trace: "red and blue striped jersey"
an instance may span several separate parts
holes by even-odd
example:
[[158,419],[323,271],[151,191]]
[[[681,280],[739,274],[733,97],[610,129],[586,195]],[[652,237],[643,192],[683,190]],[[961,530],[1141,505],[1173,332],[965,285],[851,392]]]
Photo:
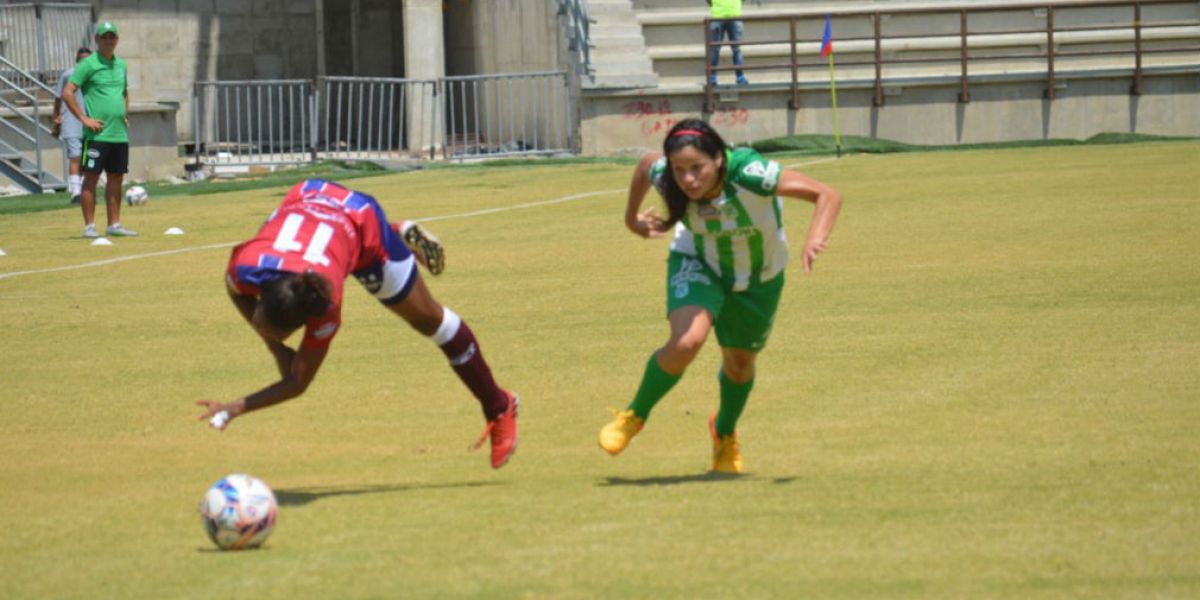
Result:
[[287,274],[314,271],[324,276],[331,283],[333,303],[327,314],[307,320],[302,345],[308,347],[329,346],[339,326],[345,279],[353,272],[383,258],[385,254],[380,231],[387,223],[380,223],[374,198],[331,182],[313,179],[300,182],[289,190],[280,206],[273,212],[254,237],[233,249],[226,273],[227,284],[237,294],[258,296],[263,283]]

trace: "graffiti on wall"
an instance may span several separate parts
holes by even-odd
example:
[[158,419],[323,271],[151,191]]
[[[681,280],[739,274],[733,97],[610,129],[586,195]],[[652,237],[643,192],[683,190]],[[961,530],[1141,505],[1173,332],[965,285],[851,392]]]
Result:
[[[670,98],[659,100],[636,100],[625,103],[622,107],[623,116],[627,120],[637,121],[642,136],[653,137],[661,136],[678,122],[682,118],[675,114]],[[709,116],[709,123],[719,130],[747,126],[752,118],[749,109],[736,106],[721,106]]]

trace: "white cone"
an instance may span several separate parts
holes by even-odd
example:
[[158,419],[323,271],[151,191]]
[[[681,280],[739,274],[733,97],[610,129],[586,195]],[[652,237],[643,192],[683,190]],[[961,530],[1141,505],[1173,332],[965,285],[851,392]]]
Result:
[[178,227],[172,227],[163,232],[166,235],[182,235],[186,232]]
[[114,243],[108,239],[104,237],[100,237],[95,239],[91,244],[93,246],[110,246]]
[[7,254],[1,248],[0,251],[0,256],[4,256]]

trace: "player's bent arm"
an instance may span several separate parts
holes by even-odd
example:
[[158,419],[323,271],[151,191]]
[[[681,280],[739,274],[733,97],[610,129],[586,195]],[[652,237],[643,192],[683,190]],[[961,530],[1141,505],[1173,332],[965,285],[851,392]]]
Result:
[[90,118],[79,104],[75,94],[79,87],[72,82],[68,81],[64,88],[61,98],[73,115],[87,128],[94,131],[100,131],[103,127],[103,122]]
[[241,399],[228,403],[220,403],[209,400],[201,400],[196,403],[206,408],[206,412],[198,418],[209,421],[211,426],[222,431],[229,422],[245,413],[277,404],[294,398],[302,394],[314,378],[328,351],[328,347],[308,348],[302,346],[295,354],[290,371],[277,382]]
[[[259,333],[260,337],[264,342],[275,361],[281,377],[285,377],[291,370],[295,354],[293,350],[280,342],[266,337]],[[258,301],[256,296],[242,294],[235,290],[232,283],[227,279],[227,291],[233,303],[245,320],[253,327],[253,317]]]
[[301,395],[313,380],[328,351],[328,347],[311,348],[302,346],[294,354],[290,371],[277,382],[232,404],[239,406],[230,411],[231,417],[277,404]]
[[651,237],[656,230],[655,225],[662,221],[650,209],[644,213],[638,213],[642,203],[652,184],[649,175],[650,166],[662,156],[658,153],[648,153],[639,161],[632,176],[629,189],[625,214],[625,225],[631,232],[643,237]]
[[795,171],[784,170],[776,191],[779,195],[806,200],[814,203],[815,208],[806,239],[802,260],[804,272],[810,272],[816,255],[824,251],[827,247],[828,239],[837,220],[842,200],[841,194],[835,189],[828,185]]

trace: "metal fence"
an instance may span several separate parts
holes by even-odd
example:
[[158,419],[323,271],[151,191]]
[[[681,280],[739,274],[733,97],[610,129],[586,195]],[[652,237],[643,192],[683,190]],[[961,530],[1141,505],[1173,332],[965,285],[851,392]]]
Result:
[[446,156],[450,158],[507,155],[541,154],[570,152],[572,133],[570,95],[565,74],[561,72],[448,77],[443,80],[446,102]]
[[82,46],[89,46],[93,37],[91,28],[93,20],[92,7],[88,4],[63,3],[0,4],[0,53],[22,70],[35,74],[43,82],[52,83],[61,71],[74,65],[76,50]]
[[390,78],[330,77],[323,80],[317,121],[321,129],[315,148],[316,158],[356,159],[433,158],[444,137],[436,129],[438,122],[439,82],[434,80],[413,80]]
[[211,81],[195,82],[193,101],[193,124],[196,137],[195,160],[197,164],[282,164],[310,162],[313,158],[313,115],[315,100],[313,84],[310,80],[247,80],[243,81]]
[[451,77],[434,80],[357,77],[328,77],[317,80],[209,81],[195,83],[193,100],[196,164],[233,165],[302,163],[325,159],[360,160],[419,160],[566,153],[573,152],[575,136],[566,72],[539,72],[530,73]]

